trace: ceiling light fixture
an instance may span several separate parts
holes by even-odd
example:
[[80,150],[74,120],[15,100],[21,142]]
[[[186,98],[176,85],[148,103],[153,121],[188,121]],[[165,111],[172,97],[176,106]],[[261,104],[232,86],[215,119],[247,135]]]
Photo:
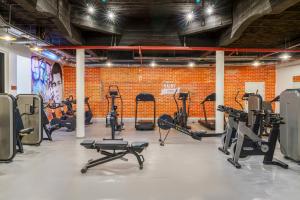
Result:
[[109,67],[113,66],[111,65],[113,64],[109,61],[105,64]]
[[191,61],[192,62],[189,62],[188,66],[191,67],[191,68],[195,66],[195,63]]
[[43,50],[43,49],[37,46],[34,46],[30,47],[31,52],[32,51],[39,52]]
[[214,10],[213,6],[208,6],[206,10],[206,13],[209,15],[213,14]]
[[257,67],[258,67],[262,64],[257,60],[255,60],[252,64],[252,66]]
[[12,36],[7,34],[7,35],[0,36],[0,40],[11,41],[15,41],[16,39],[16,38]]
[[287,53],[284,53],[280,55],[279,58],[284,61],[289,60],[291,57],[291,55]]
[[156,62],[154,61],[153,60],[150,64],[151,67],[156,67]]
[[114,21],[116,17],[115,13],[111,11],[108,11],[107,16],[110,21]]
[[192,21],[195,17],[194,13],[192,12],[186,14],[186,19],[188,22]]
[[89,14],[94,14],[95,12],[95,8],[92,6],[88,6],[88,8],[87,9]]

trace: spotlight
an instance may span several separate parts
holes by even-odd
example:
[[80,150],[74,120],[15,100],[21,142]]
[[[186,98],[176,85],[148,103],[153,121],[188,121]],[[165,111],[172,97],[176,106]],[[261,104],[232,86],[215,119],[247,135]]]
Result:
[[110,11],[108,11],[107,16],[110,21],[114,21],[116,16],[114,12]]
[[256,60],[256,62],[255,60],[252,64],[252,66],[257,67],[261,65],[261,63],[260,62]]
[[188,22],[192,21],[195,17],[194,13],[193,12],[189,12],[191,13],[186,14],[186,19]]
[[92,6],[88,6],[88,10],[87,8],[89,14],[94,14],[95,12],[95,8]]
[[11,41],[15,41],[16,39],[16,38],[10,35],[2,35],[4,36],[0,36],[0,40]]
[[188,66],[191,67],[191,68],[195,66],[195,63],[191,61],[192,62],[189,62]]
[[109,67],[113,66],[111,65],[113,64],[109,61],[105,64]]
[[209,16],[210,15],[213,14],[214,10],[213,6],[208,6],[206,12]]
[[151,67],[156,67],[156,62],[154,61],[153,60],[150,64]]
[[283,54],[279,56],[280,59],[284,61],[289,60],[291,57],[291,55],[287,53],[283,53]]

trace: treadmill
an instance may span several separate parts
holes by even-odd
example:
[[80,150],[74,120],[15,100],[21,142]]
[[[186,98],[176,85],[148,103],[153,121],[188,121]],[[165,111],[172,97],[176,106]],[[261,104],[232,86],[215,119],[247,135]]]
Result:
[[[155,126],[156,118],[156,105],[155,98],[152,94],[146,93],[141,93],[136,96],[136,101],[135,118],[135,126],[136,130],[146,131],[153,130],[154,130],[156,125]],[[139,104],[142,102],[153,102],[153,120],[139,120],[138,117],[138,112]]]
[[211,130],[215,130],[215,119],[209,120],[207,117],[206,106],[204,105],[208,102],[215,102],[216,100],[216,93],[213,93],[209,95],[201,102],[201,105],[203,109],[204,116],[204,120],[198,120],[199,124]]

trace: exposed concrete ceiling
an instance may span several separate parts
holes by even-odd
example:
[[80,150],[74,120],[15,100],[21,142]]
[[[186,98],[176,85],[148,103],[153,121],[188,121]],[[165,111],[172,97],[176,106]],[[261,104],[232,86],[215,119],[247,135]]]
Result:
[[[11,14],[11,24],[24,30],[54,45],[158,45],[185,46],[223,46],[269,48],[284,47],[288,48],[294,44],[297,49],[300,39],[300,0],[202,0],[199,5],[193,0],[150,0],[146,1],[138,0],[108,0],[104,3],[98,0],[15,0],[0,0],[0,15],[8,22]],[[113,11],[118,19],[114,22],[109,21],[106,17],[108,11]],[[188,12],[192,12],[196,15],[194,21],[188,22],[184,18]],[[96,11],[93,15],[87,13],[87,5],[93,5]],[[214,13],[209,15],[205,12],[209,5],[214,5]],[[88,51],[89,56],[98,57],[103,52]],[[199,56],[209,56],[211,53],[204,53]]]
[[[109,0],[105,1],[93,0],[86,0],[82,1],[72,0],[0,0],[0,14],[5,18],[9,18],[9,5],[11,5],[12,15],[12,23],[17,26],[41,34],[53,44],[68,44],[136,45],[158,45],[217,46],[260,47],[276,47],[286,41],[294,40],[299,37],[300,17],[300,0],[204,0],[198,5],[194,0],[150,0],[146,1],[132,0]],[[106,14],[109,10],[117,14],[117,22],[113,23],[106,19]],[[190,12],[195,12],[195,19],[188,24],[185,20],[185,15]],[[88,15],[87,10],[87,5],[93,5],[96,11],[94,15]],[[207,15],[205,11],[209,5],[214,5],[215,12],[211,15]]]

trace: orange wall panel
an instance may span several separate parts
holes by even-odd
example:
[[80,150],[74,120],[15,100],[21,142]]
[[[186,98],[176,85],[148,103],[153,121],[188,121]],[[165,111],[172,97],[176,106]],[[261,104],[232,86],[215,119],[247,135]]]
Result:
[[[161,95],[161,90],[165,81],[169,81],[174,83],[183,91],[190,91],[192,100],[191,104],[190,115],[194,117],[203,117],[203,111],[199,104],[204,98],[215,90],[215,68],[188,68],[184,67],[180,68],[158,67],[154,68],[144,67],[135,67],[125,68],[117,67],[105,68],[96,67],[92,68],[86,68],[85,73],[85,90],[86,96],[90,97],[90,104],[95,117],[104,117],[107,112],[107,103],[105,98],[109,85],[114,84],[119,86],[120,92],[123,97],[124,109],[124,117],[134,117],[135,111],[135,99],[136,95],[142,92],[152,93],[156,98],[157,116],[166,113],[173,115],[176,110],[176,106],[171,95]],[[238,91],[244,92],[245,82],[265,82],[265,92],[267,101],[275,97],[275,66],[267,66],[256,68],[251,66],[247,67],[236,67],[225,67],[225,105],[232,106],[238,108],[238,104],[233,100]],[[64,94],[66,98],[70,95],[76,96],[76,79],[75,68],[66,66],[64,68]],[[139,117],[152,117],[152,107],[141,104]],[[207,103],[208,116],[214,116],[214,103]]]

